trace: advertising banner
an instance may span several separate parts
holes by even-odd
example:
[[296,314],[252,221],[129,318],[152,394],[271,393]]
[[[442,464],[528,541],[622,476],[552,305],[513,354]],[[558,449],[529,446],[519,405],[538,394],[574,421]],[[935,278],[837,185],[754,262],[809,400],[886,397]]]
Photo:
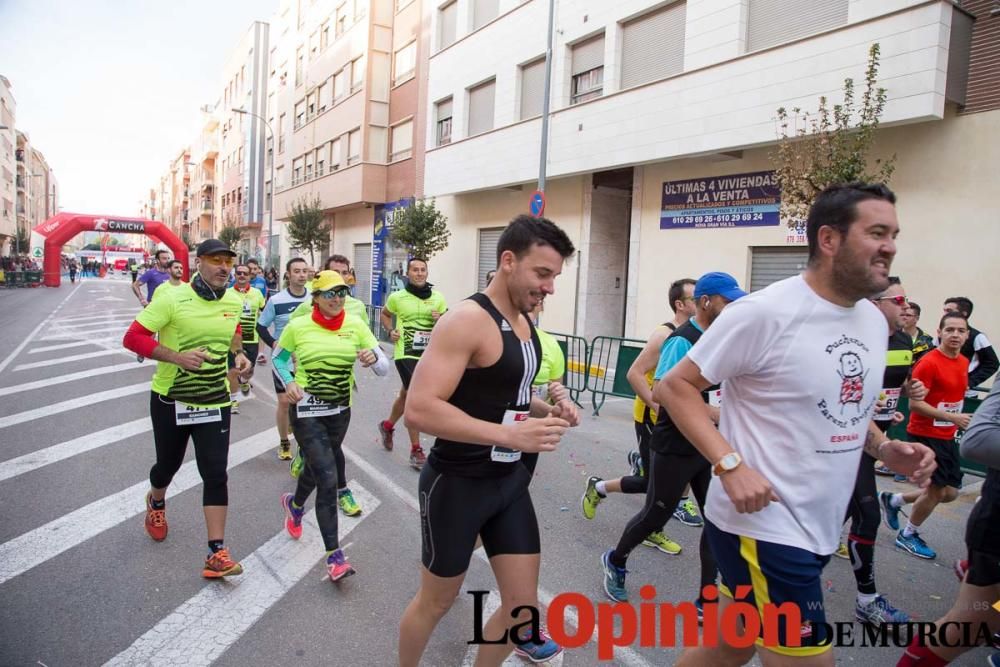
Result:
[[768,226],[779,226],[780,191],[773,172],[767,171],[667,182],[663,183],[660,223],[660,229],[693,229]]

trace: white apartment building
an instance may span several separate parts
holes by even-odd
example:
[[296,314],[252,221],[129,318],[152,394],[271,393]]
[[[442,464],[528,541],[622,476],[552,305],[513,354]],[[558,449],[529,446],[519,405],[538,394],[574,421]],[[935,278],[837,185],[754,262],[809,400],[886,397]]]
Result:
[[16,159],[16,137],[15,133],[16,101],[11,90],[11,84],[6,77],[0,75],[0,148],[0,255],[9,255],[14,251],[13,242],[16,231],[15,185]]
[[[557,293],[548,299],[542,325],[559,332],[644,338],[656,324],[669,318],[665,292],[671,281],[717,269],[733,273],[744,286],[757,288],[802,269],[806,249],[777,217],[716,226],[671,217],[684,181],[720,181],[730,175],[760,179],[774,168],[768,157],[777,142],[777,108],[816,109],[820,95],[839,103],[845,78],[852,77],[860,94],[870,45],[881,45],[880,83],[889,93],[873,156],[897,156],[897,169],[890,184],[897,193],[901,232],[895,270],[926,314],[922,326],[933,331],[942,299],[962,293],[976,301],[975,325],[1000,338],[1000,295],[993,289],[998,273],[991,249],[1000,247],[1000,207],[991,192],[1000,164],[1000,85],[997,81],[998,20],[987,0],[959,4],[947,0],[625,0],[556,0],[545,215],[564,227],[580,251],[557,281]],[[439,0],[424,9],[431,47],[426,105],[424,196],[434,196],[452,226],[451,247],[431,261],[431,278],[452,302],[483,286],[485,272],[494,266],[498,232],[515,214],[526,213],[538,176],[548,0]]]

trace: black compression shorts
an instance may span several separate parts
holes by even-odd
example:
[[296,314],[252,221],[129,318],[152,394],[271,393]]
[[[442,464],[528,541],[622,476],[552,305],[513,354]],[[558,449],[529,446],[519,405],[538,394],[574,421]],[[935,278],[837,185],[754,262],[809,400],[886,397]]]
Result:
[[514,465],[510,474],[497,478],[470,478],[440,473],[429,462],[423,466],[419,481],[419,490],[422,536],[422,564],[433,574],[440,577],[453,577],[466,573],[475,545],[477,536],[481,536],[487,556],[514,554],[540,554],[540,540],[537,520],[528,490],[531,475],[524,465]]
[[404,389],[408,390],[418,359],[406,358],[403,358],[395,360],[395,365]]
[[959,454],[959,446],[952,440],[946,440],[911,434],[915,440],[934,450],[937,466],[931,477],[931,484],[938,487],[948,487],[961,488],[963,475],[961,468]]

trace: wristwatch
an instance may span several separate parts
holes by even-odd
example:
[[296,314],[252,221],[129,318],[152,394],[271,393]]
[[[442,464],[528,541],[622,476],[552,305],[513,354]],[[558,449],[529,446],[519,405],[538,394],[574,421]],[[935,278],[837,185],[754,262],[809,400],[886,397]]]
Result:
[[730,452],[721,458],[713,467],[713,474],[719,476],[733,470],[743,463],[740,455],[735,452]]

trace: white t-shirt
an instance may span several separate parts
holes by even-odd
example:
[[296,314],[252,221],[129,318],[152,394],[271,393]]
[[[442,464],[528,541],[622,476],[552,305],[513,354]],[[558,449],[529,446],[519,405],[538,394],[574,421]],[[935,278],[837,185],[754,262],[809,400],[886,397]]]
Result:
[[847,506],[854,487],[866,433],[884,376],[888,338],[885,317],[867,299],[845,309],[817,296],[800,275],[779,282],[730,304],[687,355],[713,385],[722,382],[726,397],[721,406],[720,432],[749,465],[769,480],[781,501],[755,513],[738,513],[717,477],[712,479],[704,511],[709,520],[726,532],[805,549],[823,556],[836,550]]

